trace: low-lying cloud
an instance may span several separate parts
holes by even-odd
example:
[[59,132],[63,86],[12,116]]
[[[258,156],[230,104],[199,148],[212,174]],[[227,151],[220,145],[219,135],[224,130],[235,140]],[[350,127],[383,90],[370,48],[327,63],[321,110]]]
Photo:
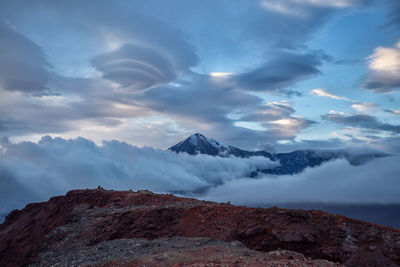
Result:
[[155,149],[149,147],[139,148],[123,142],[115,141],[104,142],[102,146],[98,146],[91,141],[83,138],[68,140],[46,136],[37,143],[25,142],[14,144],[3,142],[3,150],[0,154],[0,213],[16,208],[20,208],[29,202],[36,201],[42,201],[52,196],[62,194],[69,190],[80,188],[93,188],[100,185],[106,188],[119,190],[128,189],[146,189],[158,192],[166,192],[195,191],[225,183],[230,180],[248,176],[257,170],[273,167],[278,164],[262,157],[255,157],[247,159],[214,157],[206,155],[193,156]]
[[119,141],[108,141],[99,146],[89,140],[81,138],[67,140],[45,136],[38,143],[24,142],[14,144],[3,138],[0,143],[0,213],[8,212],[15,208],[21,208],[29,202],[44,201],[52,196],[64,194],[69,190],[80,188],[94,188],[100,185],[106,189],[124,190],[131,189],[135,190],[146,189],[156,192],[184,192],[188,195],[218,201],[231,201],[236,204],[260,204],[294,202],[366,203],[400,203],[398,191],[400,179],[399,155],[372,160],[361,166],[351,166],[344,158],[326,163],[316,168],[310,168],[297,175],[291,176],[275,176],[259,175],[253,179],[249,177],[259,169],[273,168],[279,164],[262,157],[253,157],[248,159],[215,157],[206,155],[191,156],[185,153],[181,154],[147,147],[141,148]]
[[400,159],[399,155],[390,157],[379,158],[360,166],[352,166],[345,159],[340,159],[326,163],[316,168],[309,168],[297,175],[291,176],[283,176],[275,177],[267,176],[257,179],[239,179],[230,181],[225,184],[212,189],[207,194],[206,199],[216,201],[230,201],[235,204],[260,205],[296,202],[300,202],[351,203],[355,204],[368,203],[400,203],[400,195],[398,191],[400,184],[400,169],[399,165]]

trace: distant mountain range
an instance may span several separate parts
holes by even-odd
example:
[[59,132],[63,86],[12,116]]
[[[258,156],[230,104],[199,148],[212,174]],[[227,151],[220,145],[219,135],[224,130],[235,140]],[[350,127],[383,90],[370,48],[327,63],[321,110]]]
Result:
[[[324,151],[316,150],[298,150],[287,153],[270,153],[266,151],[251,151],[243,150],[233,146],[227,145],[210,138],[206,137],[200,133],[196,133],[168,149],[177,153],[187,153],[191,155],[201,154],[205,154],[213,156],[228,157],[233,156],[242,158],[246,158],[258,156],[265,157],[273,161],[279,161],[281,165],[271,169],[257,170],[260,172],[268,174],[283,175],[294,174],[302,172],[305,168],[318,166],[325,162],[340,158],[345,158],[351,165],[360,165],[374,158],[386,156],[384,153],[371,153],[354,155],[341,150]],[[258,174],[256,173],[251,175],[254,176]]]

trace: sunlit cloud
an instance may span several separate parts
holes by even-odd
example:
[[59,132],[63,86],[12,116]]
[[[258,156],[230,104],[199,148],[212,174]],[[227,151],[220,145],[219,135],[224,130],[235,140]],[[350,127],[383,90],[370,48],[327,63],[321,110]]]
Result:
[[290,5],[287,2],[283,1],[278,1],[264,0],[266,1],[262,1],[261,5],[265,8],[269,10],[287,15],[298,17],[304,17],[307,15],[305,11]]
[[362,1],[356,0],[291,0],[294,2],[299,3],[312,5],[321,6],[333,7],[344,8],[348,7],[353,6],[361,2]]
[[372,103],[355,103],[357,104],[352,104],[351,107],[359,112],[363,113],[370,112],[378,107],[376,104]]
[[311,90],[311,92],[313,95],[327,97],[339,100],[351,101],[351,100],[345,97],[343,97],[333,94],[322,88],[318,88]]
[[395,89],[400,88],[400,40],[392,47],[379,47],[375,48],[374,53],[368,57],[368,65],[370,73],[369,74],[364,85],[365,88],[370,89],[376,92],[389,92]]
[[230,76],[234,74],[233,73],[225,72],[212,72],[211,71],[210,76],[218,78],[225,78]]
[[340,9],[343,8],[348,8],[359,4],[363,2],[359,0],[264,0],[260,3],[262,7],[271,11],[279,13],[290,16],[301,18],[306,18],[312,14],[312,10],[310,10],[310,7],[319,8],[317,7],[336,8]]

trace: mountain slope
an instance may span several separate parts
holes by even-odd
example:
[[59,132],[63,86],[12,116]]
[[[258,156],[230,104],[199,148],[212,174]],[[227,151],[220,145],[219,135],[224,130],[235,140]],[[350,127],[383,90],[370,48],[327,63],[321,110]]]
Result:
[[197,133],[192,135],[184,140],[173,146],[169,150],[179,153],[180,152],[185,152],[191,155],[201,154],[205,154],[215,156],[232,156],[246,158],[244,157],[258,156],[262,156],[267,157],[272,159],[272,155],[270,153],[263,151],[257,151],[255,152],[243,150],[233,146],[226,145],[215,140],[210,138],[208,138],[201,134]]
[[[99,188],[94,190],[76,190],[68,192],[65,196],[52,197],[48,202],[28,204],[24,209],[12,211],[0,227],[0,266],[16,266],[27,265],[34,266],[69,265],[100,266],[191,266],[195,263],[207,263],[228,266],[316,266],[336,266],[320,259],[341,263],[347,266],[400,266],[400,231],[390,228],[313,210],[309,211],[274,208],[265,209],[234,206],[225,204],[178,197],[168,194],[155,194],[148,191],[115,191]],[[313,260],[308,261],[298,252]],[[289,253],[280,249],[294,251]],[[256,265],[255,258],[260,260]],[[194,258],[194,262],[187,261]]]
[[325,151],[299,150],[287,153],[282,153],[272,154],[265,151],[246,151],[233,146],[223,144],[213,139],[205,137],[203,134],[196,133],[168,149],[177,153],[185,152],[191,155],[202,154],[225,157],[233,156],[237,157],[246,158],[257,156],[265,157],[273,161],[280,161],[280,166],[270,169],[258,170],[266,174],[283,175],[289,175],[299,173],[308,167],[315,167],[320,165],[325,162],[335,159],[342,158],[347,159],[351,165],[360,165],[371,159],[378,157],[387,156],[380,153],[373,153],[356,155],[352,155],[344,151]]

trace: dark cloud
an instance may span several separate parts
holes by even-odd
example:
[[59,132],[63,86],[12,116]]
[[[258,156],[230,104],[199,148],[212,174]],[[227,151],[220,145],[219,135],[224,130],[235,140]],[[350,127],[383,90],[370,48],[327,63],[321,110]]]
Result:
[[200,122],[207,123],[229,123],[233,121],[225,116],[232,112],[245,112],[250,109],[251,110],[262,103],[262,99],[258,97],[239,90],[229,84],[225,84],[224,81],[218,81],[207,75],[201,75],[193,74],[190,80],[178,81],[176,85],[159,87],[149,90],[142,95],[137,97],[140,101],[148,107],[155,110],[177,116],[192,118]]
[[262,66],[246,73],[237,75],[236,79],[239,86],[249,90],[268,92],[285,92],[285,88],[298,82],[312,77],[321,73],[318,68],[321,66],[323,61],[327,60],[327,56],[319,52],[311,53],[301,53],[285,51],[279,52],[271,52],[271,55]]
[[46,90],[47,90],[46,85],[48,81],[48,73],[46,69],[49,65],[44,57],[42,49],[37,45],[13,29],[8,25],[0,20],[0,85],[4,90],[13,91],[19,91],[34,94],[39,94]]
[[[194,46],[188,42],[181,31],[167,23],[158,15],[153,15],[145,11],[148,7],[154,7],[154,4],[138,1],[124,2],[126,1],[101,2],[90,0],[77,1],[73,0],[65,2],[46,0],[40,0],[35,3],[28,1],[0,1],[0,15],[11,21],[21,24],[22,28],[41,33],[42,40],[51,51],[68,54],[68,58],[53,54],[53,57],[63,66],[54,66],[64,68],[75,68],[79,65],[87,64],[87,60],[94,56],[112,51],[117,49],[125,44],[133,44],[137,47],[136,51],[130,51],[130,57],[133,52],[137,54],[146,50],[147,57],[151,52],[153,57],[157,54],[165,58],[178,70],[184,69],[188,66],[196,65],[199,59],[195,52]],[[39,17],[41,23],[34,25],[26,25],[26,21],[37,21]],[[43,33],[54,37],[54,42],[49,42],[47,38]],[[126,49],[113,56],[119,57],[126,53]],[[70,40],[75,38],[79,39],[78,43]],[[64,29],[61,35],[59,29]]]
[[381,110],[385,111],[383,112],[389,113],[395,115],[400,115],[400,110],[393,110],[385,108]]
[[313,149],[311,150],[320,149],[339,149],[345,147],[346,143],[342,142],[344,141],[337,138],[330,138],[332,139],[322,140],[298,140],[300,141],[292,140],[292,141],[285,144],[274,144],[273,146],[276,151],[283,152],[289,152],[302,149]]
[[383,25],[384,28],[392,28],[392,27],[396,30],[400,30],[400,5],[399,1],[395,0],[389,0],[384,2],[386,5],[387,3],[390,8],[390,12],[386,15],[388,22]]
[[176,70],[176,67],[164,56],[160,55],[157,51],[131,44],[126,44],[116,50],[96,57],[92,60],[93,67],[102,72],[103,78],[108,79],[117,83],[123,87],[130,87],[135,90],[144,89],[172,81],[177,77],[177,72],[182,70]]
[[379,122],[374,116],[368,115],[354,115],[334,114],[326,114],[321,116],[323,119],[331,121],[335,123],[342,124],[347,126],[356,127],[375,130],[386,131],[394,133],[400,133],[400,125],[394,125],[386,123]]
[[[119,101],[108,97],[110,92],[103,96],[100,91],[94,97],[89,87],[85,93],[85,98],[81,98],[71,99],[67,96],[62,95],[40,96],[34,97],[24,94],[0,90],[0,95],[3,96],[0,100],[0,135],[15,136],[34,134],[53,133],[62,133],[74,130],[79,130],[86,126],[92,125],[103,126],[111,128],[120,124],[122,119],[132,117],[143,116],[148,114],[142,108],[128,105],[120,107],[118,105]],[[85,81],[72,79],[71,85],[91,84],[90,80]],[[93,86],[98,83],[94,83]]]
[[[343,7],[332,1],[285,0],[281,2],[288,12],[282,12],[262,3],[280,1],[215,1],[207,0],[197,3],[186,1],[113,1],[75,0],[63,2],[47,0],[31,1],[0,1],[0,15],[37,43],[44,47],[58,73],[47,74],[46,79],[36,76],[51,92],[59,94],[46,97],[42,100],[7,94],[7,100],[0,101],[0,130],[3,135],[78,132],[90,124],[94,130],[108,134],[119,127],[118,136],[128,136],[127,132],[144,133],[148,131],[160,135],[165,131],[176,137],[176,130],[183,134],[195,130],[246,148],[269,141],[293,140],[300,131],[316,123],[298,115],[292,105],[272,104],[249,91],[264,92],[288,96],[301,96],[294,86],[299,82],[321,74],[320,70],[324,62],[334,62],[333,58],[319,50],[310,50],[305,43],[330,18],[343,10],[361,6],[367,2],[346,0]],[[223,71],[235,73],[226,78],[216,78],[206,74],[213,71]],[[86,71],[76,71],[80,77],[67,77],[67,73],[82,68]],[[240,122],[252,123],[262,129],[240,126]],[[162,117],[157,123],[150,125],[154,119],[149,116]],[[44,65],[42,53],[42,59],[34,61]],[[161,125],[161,130],[155,130],[156,125]],[[83,78],[87,74],[92,78]]]
[[247,114],[240,118],[243,121],[257,121],[262,122],[283,119],[281,118],[286,118],[292,114],[296,112],[295,111],[289,102],[285,101],[280,101],[282,102],[272,102],[262,106],[259,110],[253,113]]
[[296,135],[304,129],[318,123],[314,122],[316,121],[309,120],[305,118],[296,116],[294,115],[295,111],[290,103],[286,101],[279,102],[274,102],[268,103],[256,110],[252,113],[249,113],[239,119],[242,121],[255,122],[259,122],[267,129],[266,131],[270,139],[269,141],[280,139],[281,140],[287,140],[295,138]]
[[[270,140],[292,139],[301,130],[314,124],[316,122],[292,115],[296,112],[288,102],[276,102],[265,104],[261,98],[242,90],[237,89],[229,78],[216,78],[205,75],[193,74],[190,80],[182,81],[173,86],[164,86],[153,88],[134,98],[140,103],[149,108],[172,118],[185,128],[200,132],[245,148],[254,147],[254,142],[263,142]],[[252,122],[259,123],[265,130],[255,130],[239,126],[238,122]],[[240,114],[235,117],[231,114]]]

